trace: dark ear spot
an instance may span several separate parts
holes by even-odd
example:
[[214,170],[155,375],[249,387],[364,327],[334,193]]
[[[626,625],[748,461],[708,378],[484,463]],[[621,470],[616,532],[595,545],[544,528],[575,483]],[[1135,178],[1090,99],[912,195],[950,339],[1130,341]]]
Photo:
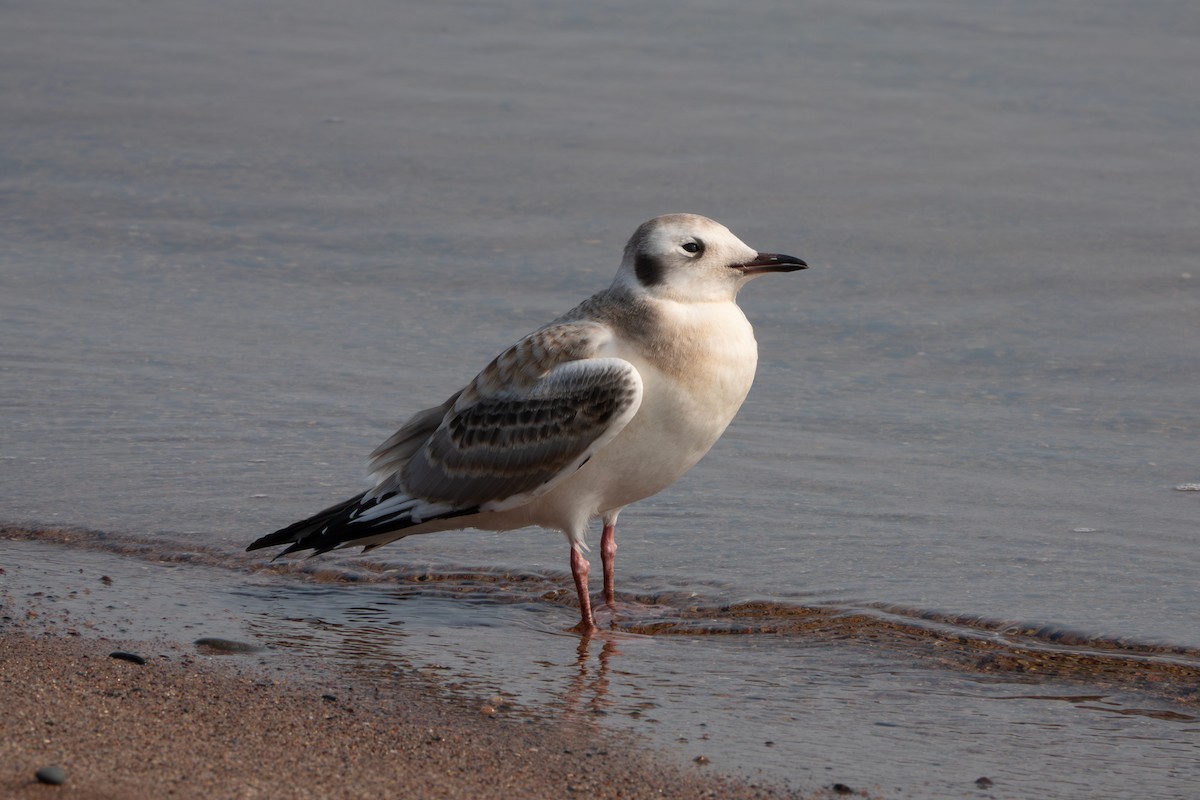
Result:
[[664,282],[665,272],[662,262],[653,256],[640,251],[635,258],[635,273],[640,284],[646,287],[651,287]]

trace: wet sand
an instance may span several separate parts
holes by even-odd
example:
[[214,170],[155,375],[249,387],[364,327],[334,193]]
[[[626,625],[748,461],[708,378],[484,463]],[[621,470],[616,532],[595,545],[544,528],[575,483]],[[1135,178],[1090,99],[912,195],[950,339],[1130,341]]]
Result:
[[[126,642],[41,633],[36,621],[5,621],[0,642],[0,681],[6,699],[0,711],[0,796],[19,798],[46,797],[52,790],[35,779],[37,769],[56,764],[67,770],[62,796],[81,798],[237,797],[342,798],[391,796],[434,797],[588,797],[769,798],[795,796],[786,791],[758,787],[662,763],[630,741],[618,741],[580,725],[506,719],[503,703],[494,713],[424,691],[413,679],[364,674],[335,682],[315,677],[271,677],[263,670],[170,643]],[[147,659],[144,665],[110,657],[113,651],[135,652]]]
[[[594,796],[790,797],[788,789],[761,789],[756,783],[830,793],[837,784],[888,796],[960,796],[984,776],[1009,790],[1052,781],[1069,786],[1078,774],[1064,768],[1020,782],[1011,749],[983,762],[956,761],[946,772],[957,793],[940,792],[892,765],[858,770],[872,758],[839,728],[846,714],[865,704],[895,751],[919,755],[931,735],[947,736],[961,715],[1004,720],[1015,726],[1050,726],[1067,746],[1122,746],[1121,732],[1188,750],[1197,705],[1195,653],[1070,638],[1062,631],[996,634],[996,624],[928,616],[916,621],[899,609],[865,613],[753,603],[727,607],[717,628],[677,610],[679,630],[634,634],[624,629],[589,644],[546,628],[542,613],[566,624],[572,612],[520,604],[484,587],[414,572],[415,595],[398,574],[382,588],[362,572],[338,576],[318,563],[254,564],[244,556],[93,531],[0,526],[0,692],[20,699],[0,712],[0,791],[50,792],[32,785],[35,770],[56,763],[67,767],[73,793],[82,774],[88,796],[135,797],[169,788],[184,797],[220,786],[222,796],[296,796],[293,786],[310,787],[316,796],[344,797],[395,786],[426,796],[477,795],[481,786],[521,796],[571,796],[568,785]],[[805,649],[787,696],[763,692],[759,646],[781,636]],[[246,643],[242,651],[219,653],[195,645],[198,638],[220,637]],[[886,700],[927,686],[919,713],[907,702],[890,713]],[[845,663],[858,672],[895,675],[885,686],[847,680]],[[1174,767],[1149,747],[1145,779]],[[834,641],[838,668],[828,673],[814,652]],[[732,656],[756,664],[750,672],[731,672],[723,659]],[[146,665],[111,660],[113,650],[138,652]],[[797,696],[817,711],[801,716],[786,704]],[[1055,705],[1071,704],[1067,728]]]

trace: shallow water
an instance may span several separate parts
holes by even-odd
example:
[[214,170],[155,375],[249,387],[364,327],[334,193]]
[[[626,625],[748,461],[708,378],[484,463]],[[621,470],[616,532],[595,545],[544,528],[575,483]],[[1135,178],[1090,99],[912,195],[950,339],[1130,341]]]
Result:
[[[610,282],[624,238],[648,216],[690,210],[721,219],[752,246],[802,255],[814,268],[753,283],[741,298],[760,340],[760,376],[742,413],[712,453],[676,487],[623,513],[618,587],[630,598],[667,598],[645,624],[742,603],[929,616],[970,638],[987,630],[1065,632],[1080,652],[1117,641],[1152,652],[1200,649],[1196,604],[1200,463],[1199,111],[1186,77],[1200,72],[1200,16],[1187,3],[965,6],[943,2],[805,4],[607,3],[574,10],[526,0],[413,9],[376,2],[235,5],[219,1],[200,6],[46,3],[6,9],[0,32],[0,237],[1,521],[84,527],[145,537],[159,554],[193,545],[233,556],[251,539],[357,491],[367,453],[412,411],[441,401],[506,344]],[[532,574],[565,589],[566,545],[556,533],[529,532],[416,537],[370,556],[403,571]],[[559,641],[569,607],[484,598],[463,611],[437,594],[414,593],[393,609],[407,625],[468,626],[479,613],[521,631],[512,658]],[[750,661],[767,674],[795,671],[796,638],[729,639],[689,648],[684,637],[650,637],[670,663],[754,685],[735,665]],[[1161,788],[1133,739],[1116,732],[1062,756],[1081,775],[1098,763],[1129,766],[1145,791]],[[954,761],[914,732],[901,756],[935,774]],[[343,607],[361,586],[311,596],[298,584],[281,590],[289,603]],[[903,708],[918,732],[946,709],[918,692]],[[530,665],[476,657],[473,669],[499,683]],[[838,758],[817,736],[787,757],[802,764]],[[831,715],[864,688],[819,684]],[[759,723],[729,712],[711,726],[748,736]],[[745,751],[749,769],[786,763],[778,748]],[[665,709],[682,702],[655,682],[637,690]],[[847,736],[877,734],[865,717],[849,716]],[[876,653],[899,687],[914,676]],[[322,561],[348,571],[366,569],[350,555]],[[858,652],[847,645],[844,675],[857,674]],[[1039,750],[1011,741],[1016,763]],[[781,720],[802,712],[779,697]],[[832,664],[843,649],[820,637]]]
[[[618,632],[588,641],[562,632],[563,615],[530,592],[522,600],[459,575],[388,585],[381,579],[349,585],[324,574],[317,582],[260,571],[249,576],[233,562],[196,554],[161,562],[151,547],[134,556],[113,543],[91,543],[64,560],[61,544],[13,540],[6,579],[7,611],[20,619],[31,606],[53,630],[187,642],[213,636],[256,646],[259,652],[218,658],[252,658],[271,667],[274,653],[298,654],[320,668],[351,670],[365,665],[416,674],[451,694],[480,703],[502,693],[507,715],[570,718],[601,731],[631,733],[688,761],[703,755],[714,768],[805,790],[840,783],[884,797],[945,798],[988,795],[975,781],[986,776],[999,796],[1140,796],[1152,788],[1157,795],[1186,797],[1196,781],[1200,711],[1131,683],[1132,672],[1088,681],[1059,679],[1029,672],[954,669],[894,636],[852,636],[835,627],[819,635],[778,633],[647,635]],[[1187,689],[1193,696],[1200,658],[1161,658],[1190,664]],[[936,643],[952,648],[952,635]]]

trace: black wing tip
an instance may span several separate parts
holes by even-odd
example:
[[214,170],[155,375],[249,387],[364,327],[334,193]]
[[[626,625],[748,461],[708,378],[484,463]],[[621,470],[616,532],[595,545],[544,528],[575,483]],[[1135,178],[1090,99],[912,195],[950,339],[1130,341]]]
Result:
[[314,557],[330,551],[340,546],[343,540],[329,541],[330,537],[326,536],[324,530],[298,537],[293,534],[282,536],[271,534],[260,538],[246,548],[246,552],[287,544],[286,548],[274,555],[271,560],[272,562],[301,551],[312,550],[308,557]]
[[[246,552],[283,545],[289,545],[275,556],[273,560],[304,550],[313,550],[309,557],[314,557],[343,546],[353,546],[356,540],[366,539],[395,530],[400,530],[420,523],[471,515],[479,513],[479,506],[453,510],[415,522],[409,513],[396,516],[385,516],[368,524],[354,519],[362,511],[371,508],[388,499],[388,495],[364,500],[365,493],[326,509],[311,517],[256,539],[246,548]],[[365,552],[381,545],[366,545]],[[354,525],[356,530],[347,530]]]
[[309,548],[311,545],[304,544],[303,539],[291,534],[285,534],[285,530],[276,532],[259,538],[246,547],[245,551],[249,552],[287,544],[289,546],[272,557],[272,562],[292,553]]
[[[327,534],[344,526],[351,513],[374,504],[375,500],[364,502],[364,493],[327,508],[310,517],[256,539],[246,547],[246,552],[282,545],[291,545],[274,557],[278,558],[299,550],[322,547],[328,543]],[[340,541],[322,551],[326,551],[341,543]]]
[[289,537],[282,536],[283,530],[260,537],[254,541],[245,548],[245,552],[249,552],[288,543],[294,540]]

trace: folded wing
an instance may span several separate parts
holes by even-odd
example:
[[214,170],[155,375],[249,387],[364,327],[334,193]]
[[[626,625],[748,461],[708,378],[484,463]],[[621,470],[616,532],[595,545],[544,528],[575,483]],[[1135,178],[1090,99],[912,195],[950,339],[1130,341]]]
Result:
[[364,494],[259,540],[251,548],[292,542],[287,552],[311,548],[321,551],[344,545],[381,543],[384,534],[429,521],[517,507],[545,493],[576,470],[620,432],[636,413],[642,398],[642,378],[627,360],[602,356],[612,335],[605,327],[592,323],[560,323],[537,331],[504,352],[461,391],[439,406],[418,413],[372,454],[371,469],[376,485]]

